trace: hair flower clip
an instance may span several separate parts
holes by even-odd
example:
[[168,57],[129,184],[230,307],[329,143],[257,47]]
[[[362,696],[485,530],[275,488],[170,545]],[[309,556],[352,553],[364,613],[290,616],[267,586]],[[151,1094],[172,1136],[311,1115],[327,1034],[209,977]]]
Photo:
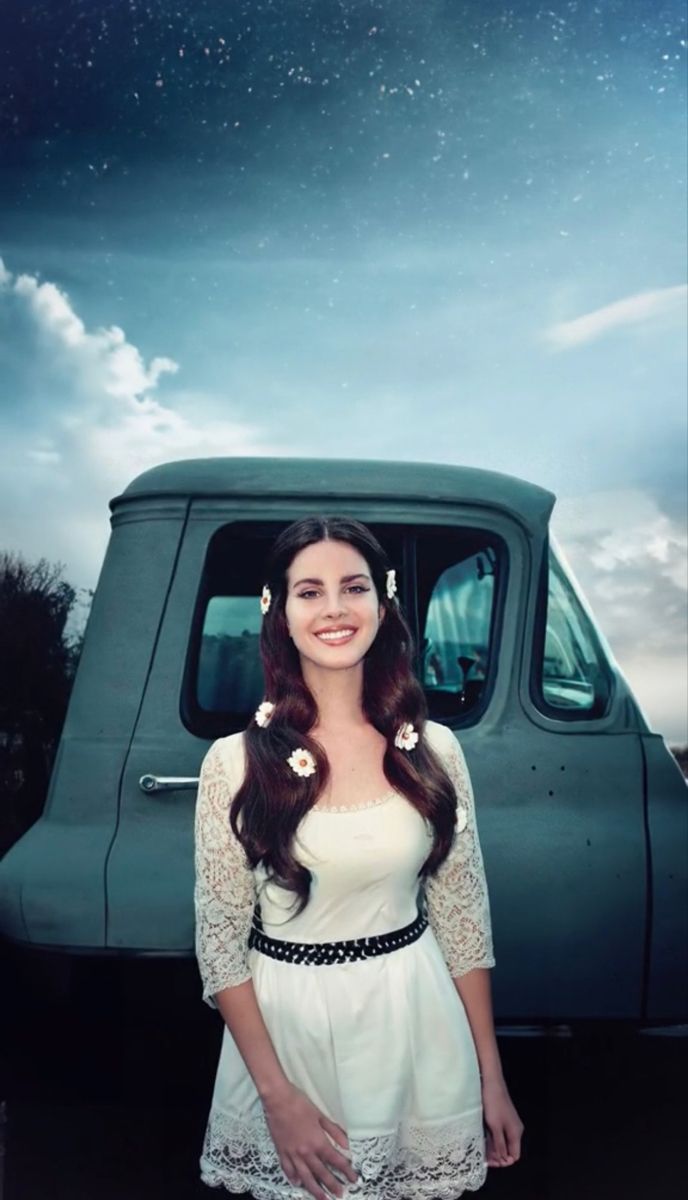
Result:
[[260,600],[261,610],[263,617],[267,613],[270,607],[272,597],[269,586],[267,584],[263,587]]
[[389,569],[386,574],[386,588],[387,598],[391,600],[397,592],[396,577],[396,573],[395,569]]
[[419,736],[412,724],[407,722],[401,725],[395,737],[394,743],[397,748],[405,750],[412,750],[418,742]]
[[463,805],[459,805],[457,811],[457,816],[456,831],[461,832],[466,828],[467,822],[467,808]]
[[275,707],[274,703],[268,701],[264,701],[259,706],[255,713],[255,721],[259,726],[264,728],[268,725]]
[[312,754],[307,749],[297,748],[286,760],[292,769],[297,775],[305,777],[312,775],[316,770],[316,764]]

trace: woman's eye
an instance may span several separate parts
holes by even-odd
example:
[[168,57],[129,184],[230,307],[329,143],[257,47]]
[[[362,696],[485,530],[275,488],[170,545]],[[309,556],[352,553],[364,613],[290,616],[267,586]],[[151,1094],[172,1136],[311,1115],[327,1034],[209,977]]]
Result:
[[[362,585],[352,585],[345,590],[352,590],[360,592],[367,592],[371,589]],[[316,593],[316,589],[311,589],[299,594],[299,598],[308,598]]]

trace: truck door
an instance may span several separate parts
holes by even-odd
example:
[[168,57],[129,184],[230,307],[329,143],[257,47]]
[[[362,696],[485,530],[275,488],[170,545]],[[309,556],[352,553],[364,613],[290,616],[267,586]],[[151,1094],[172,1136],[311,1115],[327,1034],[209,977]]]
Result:
[[463,515],[453,529],[417,529],[418,626],[423,654],[421,672],[432,715],[453,727],[465,752],[474,788],[478,825],[490,895],[495,939],[494,1003],[502,1021],[565,1021],[587,1018],[638,1018],[641,1008],[646,907],[646,869],[642,756],[632,695],[566,566],[550,546],[532,589],[532,551],[538,547],[516,524],[490,517],[487,528]]

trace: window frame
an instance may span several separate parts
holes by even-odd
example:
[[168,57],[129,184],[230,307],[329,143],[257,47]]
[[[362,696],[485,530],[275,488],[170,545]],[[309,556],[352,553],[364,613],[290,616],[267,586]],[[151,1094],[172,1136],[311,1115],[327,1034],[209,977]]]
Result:
[[[210,710],[202,708],[198,702],[198,690],[197,685],[204,624],[209,600],[218,593],[209,585],[213,575],[208,569],[208,560],[215,551],[216,543],[226,537],[229,529],[238,526],[240,531],[248,531],[249,527],[258,527],[265,532],[266,545],[275,537],[285,525],[285,521],[268,518],[234,517],[222,522],[213,532],[205,549],[187,642],[187,648],[180,691],[180,718],[184,726],[193,736],[212,740],[245,729],[251,714],[228,710]],[[260,601],[260,592],[256,592],[256,607]]]
[[[496,522],[476,523],[472,513],[454,513],[444,520],[436,521],[431,513],[420,514],[417,522],[395,521],[392,514],[356,514],[375,532],[380,532],[386,526],[394,527],[400,539],[400,567],[399,594],[414,640],[413,670],[424,691],[429,710],[431,706],[429,695],[423,686],[419,608],[418,541],[429,533],[458,537],[462,531],[483,538],[495,547],[500,565],[497,577],[488,632],[488,667],[480,704],[464,715],[435,716],[429,711],[429,718],[458,731],[478,724],[491,704],[498,680],[507,601],[512,568],[510,540],[496,526]],[[198,702],[197,685],[204,623],[209,599],[218,594],[211,585],[213,574],[207,566],[217,540],[248,533],[251,529],[262,531],[267,545],[294,517],[278,519],[265,516],[235,514],[217,525],[206,546],[190,624],[180,690],[179,711],[182,724],[195,737],[212,740],[245,729],[251,714],[245,712],[215,711],[202,708]]]
[[[537,712],[548,719],[569,725],[576,724],[587,728],[592,724],[608,721],[614,710],[618,683],[607,649],[597,629],[594,619],[582,599],[556,549],[548,529],[543,537],[536,592],[536,600],[530,647],[530,668],[528,678],[528,697]],[[607,683],[607,700],[603,711],[561,708],[549,703],[545,696],[543,686],[543,671],[546,640],[550,574],[550,557],[556,561],[565,584],[582,615],[582,619],[599,664]]]
[[[497,529],[472,524],[469,516],[462,524],[461,529],[467,533],[476,536],[481,535],[494,546],[498,557],[499,569],[496,578],[489,626],[487,632],[488,655],[486,676],[480,704],[466,712],[463,716],[459,713],[449,716],[433,715],[430,711],[431,706],[428,692],[423,688],[430,717],[456,731],[478,725],[490,707],[497,683],[511,568],[510,546],[508,541]],[[427,522],[422,527],[412,526],[413,555],[415,568],[413,575],[414,615],[413,633],[416,651],[414,657],[414,671],[422,687],[421,637],[418,598],[418,553],[417,548],[419,529],[423,534],[447,531],[459,534],[458,524],[439,524]]]

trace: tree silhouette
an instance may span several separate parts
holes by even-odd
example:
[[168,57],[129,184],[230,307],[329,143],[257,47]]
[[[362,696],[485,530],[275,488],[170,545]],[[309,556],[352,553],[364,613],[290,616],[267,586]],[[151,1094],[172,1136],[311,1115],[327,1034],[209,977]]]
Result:
[[84,634],[71,638],[66,633],[67,622],[77,599],[77,591],[62,578],[63,564],[50,565],[44,557],[33,565],[17,554],[0,551],[0,798],[0,853],[4,852],[42,813],[55,751],[61,731]]

